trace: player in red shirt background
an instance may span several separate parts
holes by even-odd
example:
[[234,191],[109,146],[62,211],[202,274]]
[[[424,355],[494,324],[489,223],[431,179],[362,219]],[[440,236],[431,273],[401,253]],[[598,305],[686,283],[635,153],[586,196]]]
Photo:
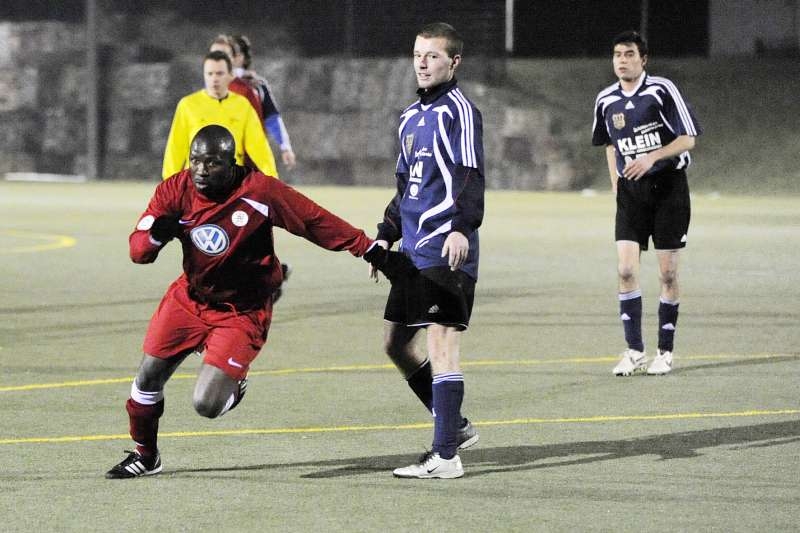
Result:
[[157,444],[158,421],[164,410],[164,386],[177,367],[196,349],[204,357],[193,394],[194,409],[202,416],[215,419],[238,405],[245,391],[249,366],[265,343],[271,321],[274,293],[282,283],[281,265],[274,250],[273,227],[279,227],[332,251],[346,250],[357,257],[364,255],[374,243],[364,233],[277,179],[235,164],[235,143],[232,134],[222,126],[212,125],[202,128],[192,140],[189,157],[191,166],[159,184],[129,239],[131,259],[137,263],[152,263],[169,240],[177,237],[183,249],[183,274],[171,284],[150,321],[143,345],[144,354],[126,405],[136,449],[105,474],[107,478],[117,479],[156,474],[163,469]]

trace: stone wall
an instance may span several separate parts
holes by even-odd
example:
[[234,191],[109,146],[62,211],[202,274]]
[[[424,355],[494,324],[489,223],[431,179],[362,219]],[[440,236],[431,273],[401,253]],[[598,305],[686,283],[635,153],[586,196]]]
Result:
[[[291,183],[359,185],[391,185],[396,157],[396,125],[399,112],[413,100],[415,87],[410,58],[384,59],[357,59],[284,57],[254,64],[270,83],[297,152],[298,166],[292,173],[283,171],[281,177]],[[81,174],[86,170],[86,92],[85,41],[81,25],[50,23],[0,23],[0,45],[10,52],[0,58],[0,174],[12,171]],[[100,179],[159,179],[163,150],[178,98],[203,86],[199,55],[172,55],[156,61],[135,42],[121,46],[103,45],[100,51],[101,147]],[[483,112],[487,183],[492,188],[565,190],[581,185],[563,141],[555,136],[551,111],[534,107],[502,88],[504,73],[503,59],[471,57],[466,60],[460,74],[465,92]]]

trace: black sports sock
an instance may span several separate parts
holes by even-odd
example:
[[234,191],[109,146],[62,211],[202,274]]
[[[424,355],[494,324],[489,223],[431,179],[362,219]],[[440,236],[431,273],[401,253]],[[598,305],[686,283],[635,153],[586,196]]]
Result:
[[658,314],[659,318],[658,347],[661,351],[673,351],[673,347],[675,331],[677,325],[679,302],[674,302],[666,301],[662,299],[659,304]]
[[623,323],[625,338],[629,348],[641,352],[645,351],[641,333],[642,305],[641,290],[637,290],[626,293],[619,293],[620,307],[620,316]]
[[431,365],[428,359],[424,364],[417,369],[411,376],[406,379],[409,386],[419,399],[425,406],[429,412],[432,410],[432,385],[433,379]]

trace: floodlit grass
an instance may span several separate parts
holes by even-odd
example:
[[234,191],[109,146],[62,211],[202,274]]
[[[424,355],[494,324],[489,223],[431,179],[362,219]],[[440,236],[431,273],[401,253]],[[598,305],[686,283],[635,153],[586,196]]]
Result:
[[[682,304],[676,344],[676,371],[664,378],[614,378],[610,372],[622,344],[615,299],[615,257],[612,239],[613,202],[610,195],[493,192],[488,195],[481,268],[472,327],[464,337],[465,411],[481,431],[480,445],[461,454],[467,474],[460,480],[409,481],[391,478],[391,469],[411,462],[431,441],[430,419],[381,352],[382,309],[388,285],[369,283],[364,261],[321,249],[276,229],[279,255],[296,269],[283,299],[277,307],[268,343],[253,367],[248,396],[238,409],[218,420],[204,420],[191,410],[191,393],[199,360],[189,359],[167,386],[161,443],[165,472],[152,478],[112,482],[102,477],[130,445],[124,408],[147,320],[181,265],[174,243],[154,265],[133,265],[127,257],[127,237],[151,193],[153,184],[0,184],[0,399],[3,408],[0,429],[0,531],[64,531],[520,531],[795,530],[800,500],[800,405],[796,397],[800,369],[797,259],[800,246],[800,207],[795,199],[695,195],[689,245],[681,260]],[[307,195],[371,232],[392,192],[388,189],[302,188]],[[657,291],[655,259],[650,251],[643,256],[646,343],[654,349]]]

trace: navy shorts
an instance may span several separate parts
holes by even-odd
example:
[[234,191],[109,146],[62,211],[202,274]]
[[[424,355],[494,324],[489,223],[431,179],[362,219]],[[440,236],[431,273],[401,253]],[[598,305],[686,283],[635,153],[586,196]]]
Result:
[[396,278],[392,283],[383,318],[390,322],[402,324],[411,327],[425,327],[432,324],[436,324],[455,327],[461,330],[467,329],[471,315],[474,298],[475,280],[463,271],[451,271],[449,267],[435,267],[418,271],[409,276]]
[[620,178],[617,183],[617,205],[615,229],[615,241],[634,241],[639,243],[641,250],[647,250],[650,236],[656,250],[682,249],[686,244],[691,212],[688,182],[685,170],[670,169],[646,176],[636,181]]

